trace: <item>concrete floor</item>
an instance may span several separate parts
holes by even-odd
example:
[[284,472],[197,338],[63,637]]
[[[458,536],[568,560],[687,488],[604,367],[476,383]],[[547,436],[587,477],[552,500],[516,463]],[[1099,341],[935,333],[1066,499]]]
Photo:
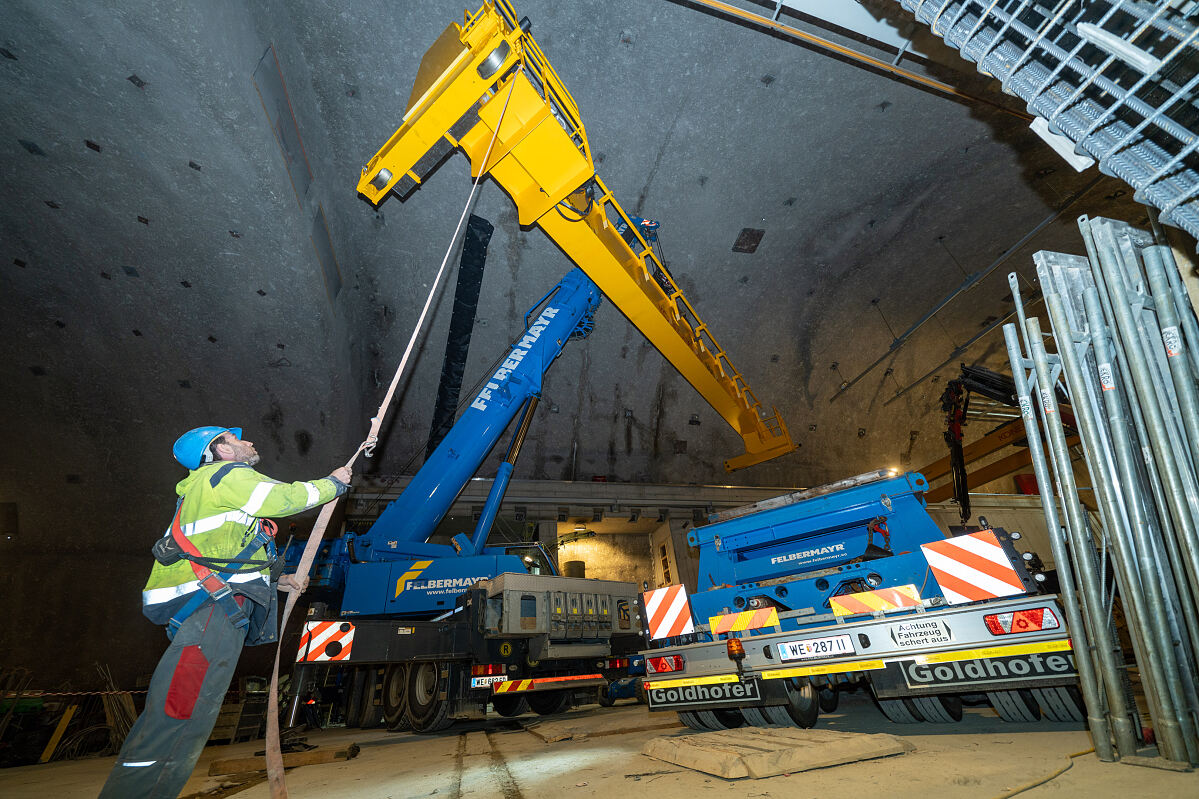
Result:
[[[847,732],[884,732],[901,736],[916,747],[910,754],[767,779],[726,781],[640,755],[643,744],[654,736],[690,734],[682,728],[612,733],[670,720],[672,716],[648,713],[644,706],[633,705],[604,709],[593,704],[553,718],[523,717],[524,724],[539,720],[534,733],[505,718],[458,725],[438,735],[333,729],[311,734],[308,742],[331,748],[357,742],[362,752],[352,761],[301,767],[288,774],[288,789],[293,799],[466,799],[582,799],[586,797],[650,797],[662,799],[720,796],[755,798],[869,796],[951,799],[955,797],[998,797],[1051,774],[1070,762],[1069,771],[1020,795],[1029,799],[1056,797],[1199,797],[1199,773],[1176,773],[1129,765],[1100,763],[1091,753],[1069,760],[1067,756],[1090,748],[1089,737],[1080,725],[1042,722],[1030,725],[1005,724],[990,709],[968,708],[960,725],[896,725],[886,721],[864,696],[846,696],[837,712],[822,716],[819,726]],[[113,758],[98,759],[18,768],[0,771],[0,795],[8,799],[95,797]],[[204,776],[213,759],[253,755],[262,741],[207,748],[182,795],[193,795],[219,787],[219,780]],[[240,799],[265,799],[269,794],[265,782],[235,794]],[[574,737],[548,743],[544,740],[573,733]]]

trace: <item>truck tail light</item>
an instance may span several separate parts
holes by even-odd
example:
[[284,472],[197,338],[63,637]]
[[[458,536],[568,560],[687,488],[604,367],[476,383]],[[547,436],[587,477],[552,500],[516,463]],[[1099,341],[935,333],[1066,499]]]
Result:
[[668,655],[670,656],[648,657],[647,659],[648,669],[650,673],[660,673],[682,671],[684,664],[683,656],[679,655]]
[[504,672],[504,666],[501,664],[477,664],[471,666],[471,676],[485,676],[502,675]]
[[628,658],[612,658],[606,660],[606,669],[620,669],[627,668],[629,664]]
[[1004,635],[1056,629],[1060,628],[1061,624],[1053,610],[1047,607],[986,615],[983,620],[989,631],[994,635]]

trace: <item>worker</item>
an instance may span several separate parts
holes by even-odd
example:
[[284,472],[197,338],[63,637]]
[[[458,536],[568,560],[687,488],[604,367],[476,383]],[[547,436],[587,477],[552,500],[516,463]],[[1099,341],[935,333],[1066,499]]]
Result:
[[152,676],[144,710],[127,737],[100,795],[101,799],[177,798],[211,733],[243,646],[277,641],[277,591],[304,591],[308,581],[307,575],[283,574],[273,541],[274,525],[267,517],[291,516],[323,504],[347,491],[351,476],[349,467],[339,467],[326,478],[282,484],[254,470],[260,458],[252,442],[242,440],[242,429],[208,426],[190,430],[173,443],[174,458],[190,472],[175,488],[179,499],[169,530],[152,548],[156,561],[142,595],[143,612],[153,623],[166,625],[171,642]]

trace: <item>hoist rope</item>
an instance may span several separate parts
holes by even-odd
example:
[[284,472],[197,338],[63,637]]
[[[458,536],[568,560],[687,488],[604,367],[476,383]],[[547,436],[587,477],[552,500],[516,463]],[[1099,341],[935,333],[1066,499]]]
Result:
[[[440,286],[463,224],[481,182],[488,170],[490,156],[517,80],[524,70],[522,62],[510,79],[508,92],[496,126],[447,250],[403,355],[379,409],[372,419],[369,433],[346,463],[347,468],[352,467],[359,454],[371,455],[378,442],[378,437],[385,415],[391,404],[412,352],[421,335],[430,308]],[[268,699],[266,758],[268,782],[272,799],[288,799],[280,745],[278,694],[278,678],[284,631],[301,591],[293,590],[287,592],[287,599],[280,620],[279,636]],[[301,556],[295,575],[308,575],[325,532],[338,502],[334,499],[323,506]],[[293,691],[298,691],[301,686],[293,686]]]

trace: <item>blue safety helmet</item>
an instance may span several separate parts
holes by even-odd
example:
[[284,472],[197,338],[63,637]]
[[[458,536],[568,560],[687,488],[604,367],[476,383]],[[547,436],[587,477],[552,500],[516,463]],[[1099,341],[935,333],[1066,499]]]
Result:
[[220,435],[227,432],[231,433],[240,440],[242,436],[242,429],[236,427],[230,428],[215,426],[206,426],[193,429],[180,436],[173,445],[173,455],[178,462],[190,470],[198,469],[202,464],[214,461],[209,447],[213,440]]

